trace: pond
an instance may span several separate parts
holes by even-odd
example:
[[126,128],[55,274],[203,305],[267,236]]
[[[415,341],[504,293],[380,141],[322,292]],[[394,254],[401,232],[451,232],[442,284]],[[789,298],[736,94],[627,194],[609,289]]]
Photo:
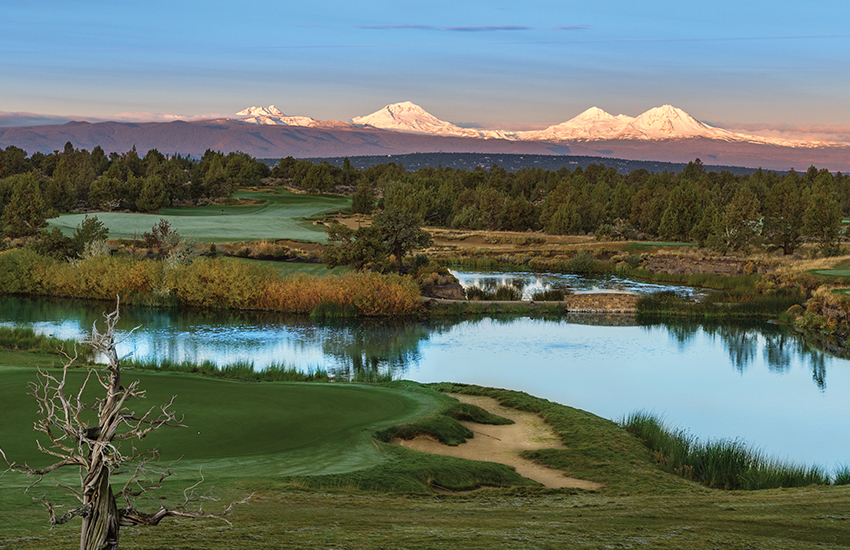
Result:
[[538,273],[522,271],[494,270],[490,271],[472,270],[458,267],[449,269],[464,288],[476,287],[491,291],[501,286],[512,286],[521,292],[524,300],[531,300],[534,293],[549,290],[559,290],[570,293],[626,292],[640,294],[652,293],[664,290],[671,291],[686,297],[694,297],[705,294],[704,290],[686,286],[649,283],[608,274],[596,274],[590,275],[571,273]]
[[[141,325],[118,349],[121,354],[132,352],[137,359],[166,358],[177,361],[212,361],[220,365],[241,361],[253,362],[258,369],[279,362],[305,369],[323,367],[341,378],[363,370],[392,373],[394,377],[427,382],[450,381],[513,389],[583,409],[614,420],[640,409],[662,414],[669,422],[704,439],[739,438],[777,458],[824,466],[830,470],[850,460],[850,362],[815,351],[780,326],[765,323],[701,324],[638,324],[630,317],[503,318],[397,321],[365,320],[351,323],[315,324],[308,318],[249,312],[205,312],[139,308],[122,309],[122,331]],[[81,338],[111,304],[0,296],[0,324],[26,326],[63,338]]]

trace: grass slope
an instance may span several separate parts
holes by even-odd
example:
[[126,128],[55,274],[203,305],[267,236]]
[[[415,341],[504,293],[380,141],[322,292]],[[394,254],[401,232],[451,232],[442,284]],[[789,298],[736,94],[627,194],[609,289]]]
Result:
[[[344,472],[371,466],[383,459],[370,438],[379,429],[432,412],[441,404],[428,396],[386,388],[341,384],[266,383],[256,384],[179,375],[125,372],[122,378],[125,384],[137,377],[148,394],[144,401],[132,404],[133,408],[139,410],[168,402],[172,395],[178,395],[174,409],[185,416],[186,429],[162,429],[144,442],[158,446],[165,462],[182,457],[186,464],[203,463],[205,469],[216,469],[223,475],[288,475]],[[9,459],[37,464],[44,463],[44,457],[34,447],[31,426],[36,417],[34,400],[26,393],[27,383],[36,379],[33,369],[5,367],[0,370],[0,395],[6,410],[0,429],[0,442]],[[83,368],[69,373],[69,387],[78,387],[84,376]]]
[[[155,434],[164,455],[188,454],[176,468],[190,471],[171,482],[141,507],[173,506],[181,500],[178,488],[198,479],[197,467],[202,465],[207,487],[216,486],[212,494],[225,502],[256,493],[250,504],[236,508],[232,527],[217,521],[166,520],[157,528],[122,528],[122,549],[394,548],[425,549],[687,548],[696,550],[720,548],[786,549],[791,548],[836,549],[850,547],[850,487],[821,487],[743,492],[711,490],[658,470],[650,453],[637,440],[611,422],[588,413],[515,392],[444,383],[426,388],[414,383],[396,382],[380,387],[321,384],[250,383],[200,379],[196,377],[140,373],[152,405],[178,393],[177,405],[194,427]],[[528,455],[571,473],[606,483],[602,491],[548,490],[510,478],[510,470],[491,464],[426,455],[371,440],[372,433],[398,420],[427,430],[442,431],[442,422],[423,421],[438,415],[498,422],[477,411],[460,409],[452,399],[434,390],[493,396],[505,405],[542,414],[569,448]],[[6,473],[0,476],[0,548],[27,550],[74,547],[79,531],[78,521],[50,531],[43,509],[30,498],[58,493],[48,481],[24,495],[17,475]],[[5,403],[0,442],[8,451],[27,453],[34,437],[27,424],[34,408],[21,387],[32,375],[32,368],[0,369],[0,397]],[[423,483],[475,486],[488,476],[492,485],[512,486],[453,495],[417,494]],[[281,475],[301,467],[307,473],[364,464],[376,456],[370,467],[319,475]],[[221,509],[214,503],[207,503],[205,510]]]
[[[141,238],[142,234],[149,231],[160,218],[166,219],[181,235],[190,236],[201,242],[219,242],[288,239],[307,242],[325,242],[325,227],[304,219],[327,212],[333,212],[349,206],[351,201],[345,197],[294,194],[287,191],[255,192],[239,191],[232,197],[259,200],[262,204],[243,206],[229,206],[219,205],[191,208],[165,208],[154,214],[103,212],[96,214],[109,230],[109,238]],[[85,216],[81,214],[64,214],[47,221],[52,226],[58,227],[69,237]]]

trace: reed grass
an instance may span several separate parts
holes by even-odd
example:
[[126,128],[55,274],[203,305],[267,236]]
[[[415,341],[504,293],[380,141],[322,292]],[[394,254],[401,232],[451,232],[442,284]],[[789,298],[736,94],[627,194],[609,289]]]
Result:
[[833,485],[839,486],[840,485],[850,485],[850,465],[845,464],[838,467],[834,475],[833,480]]
[[490,301],[494,299],[494,294],[487,290],[477,286],[472,286],[465,289],[466,296],[468,300],[479,301]]
[[0,347],[13,350],[30,351],[39,351],[58,355],[63,350],[73,355],[73,350],[76,349],[79,355],[86,356],[91,352],[91,348],[72,339],[64,340],[49,336],[35,333],[34,329],[27,327],[0,327]]
[[696,481],[712,488],[731,490],[754,490],[831,484],[830,478],[821,467],[786,463],[767,457],[738,440],[720,440],[703,443],[682,429],[671,429],[665,426],[658,416],[644,411],[639,411],[629,415],[619,423],[639,440],[655,455],[656,462],[665,470]]
[[554,302],[563,301],[566,293],[562,290],[556,289],[550,289],[541,291],[532,294],[532,300],[536,302],[544,302],[549,301]]
[[129,358],[122,361],[122,367],[126,369],[195,374],[208,377],[263,382],[329,382],[330,378],[327,371],[320,369],[309,369],[305,372],[294,367],[287,366],[283,364],[271,364],[263,369],[257,370],[252,362],[239,362],[232,364],[220,366],[208,360],[199,363],[190,361],[178,362],[166,359],[141,361]]
[[710,294],[701,301],[688,300],[672,291],[662,291],[641,296],[636,305],[639,318],[648,320],[672,316],[697,319],[734,318],[760,318],[777,317],[794,305],[800,303],[803,299],[802,295],[795,292],[779,292],[772,294],[749,293],[736,295],[722,294]]

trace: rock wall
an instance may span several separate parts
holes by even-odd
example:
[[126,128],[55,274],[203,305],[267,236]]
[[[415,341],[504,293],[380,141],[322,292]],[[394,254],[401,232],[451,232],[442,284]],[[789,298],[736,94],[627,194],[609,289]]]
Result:
[[568,295],[564,297],[565,308],[567,312],[617,313],[635,313],[637,302],[639,296],[634,294],[616,293],[597,293],[593,294],[578,294]]

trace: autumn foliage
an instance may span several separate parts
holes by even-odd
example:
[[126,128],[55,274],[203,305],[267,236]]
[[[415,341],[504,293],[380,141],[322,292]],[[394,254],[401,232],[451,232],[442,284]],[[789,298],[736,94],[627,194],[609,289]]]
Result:
[[0,253],[0,293],[51,296],[109,300],[120,294],[126,303],[150,305],[173,305],[217,309],[255,309],[308,314],[319,306],[355,307],[359,315],[373,316],[410,314],[418,311],[420,305],[418,285],[408,277],[367,273],[354,273],[321,277],[302,274],[282,276],[269,267],[223,259],[203,258],[186,265],[169,266],[161,262],[133,258],[129,256],[103,256],[69,263],[39,255],[32,251],[20,249]]

